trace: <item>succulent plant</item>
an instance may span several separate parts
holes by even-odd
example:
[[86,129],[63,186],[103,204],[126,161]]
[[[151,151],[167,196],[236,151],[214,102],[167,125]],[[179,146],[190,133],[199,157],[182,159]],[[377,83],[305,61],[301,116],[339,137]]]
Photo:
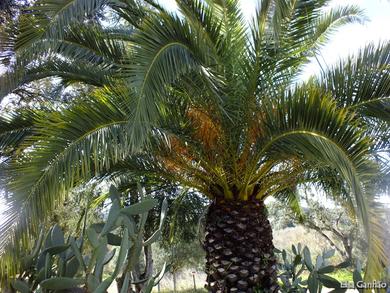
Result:
[[[328,260],[333,257],[335,253],[335,249],[328,250],[317,256],[315,262],[313,262],[310,250],[307,246],[303,247],[300,243],[296,246],[292,244],[291,255],[288,255],[287,250],[275,250],[282,255],[282,261],[279,265],[280,290],[283,292],[307,292],[314,293],[321,292],[322,288],[325,287],[334,289],[338,292],[342,292],[346,291],[341,288],[341,283],[334,278],[328,275],[338,269],[349,267],[350,262],[343,262],[335,266],[330,264]],[[305,271],[309,273],[307,279],[302,278]]]
[[[120,195],[115,187],[111,185],[109,193],[112,203],[106,222],[92,224],[86,231],[86,235],[82,235],[77,238],[70,236],[65,240],[64,234],[59,225],[52,226],[45,236],[43,228],[31,253],[25,256],[22,261],[22,272],[21,277],[12,281],[10,286],[18,292],[25,293],[37,292],[48,293],[64,290],[68,292],[80,292],[105,293],[120,272],[126,272],[126,279],[120,293],[127,292],[130,278],[130,272],[138,261],[143,246],[148,246],[160,239],[167,209],[167,201],[162,202],[160,226],[148,240],[144,241],[144,230],[148,212],[158,204],[157,200],[150,198],[144,198],[138,203],[122,208],[120,202]],[[160,273],[144,281],[146,285],[143,290],[144,293],[149,293],[152,289],[161,279],[167,269],[165,265]],[[104,267],[111,262],[117,253],[114,269],[108,277],[103,278]],[[86,255],[85,240],[91,249],[90,253]],[[116,248],[110,250],[109,245]]]

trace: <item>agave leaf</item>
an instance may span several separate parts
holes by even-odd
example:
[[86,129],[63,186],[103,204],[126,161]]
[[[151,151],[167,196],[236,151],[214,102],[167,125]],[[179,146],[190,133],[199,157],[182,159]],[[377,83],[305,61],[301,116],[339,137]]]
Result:
[[70,246],[71,245],[58,245],[60,246],[55,246],[46,248],[42,253],[44,254],[47,253],[51,255],[55,255],[60,254],[67,250]]
[[94,271],[95,276],[99,279],[97,280],[101,280],[101,279],[103,272],[104,261],[107,253],[107,243],[105,242],[97,247],[94,253],[96,257],[96,263]]
[[356,269],[355,269],[353,273],[353,280],[355,284],[355,287],[357,283],[363,281],[363,279],[360,272]]
[[95,229],[91,228],[88,228],[86,232],[87,234],[88,239],[94,248],[98,247],[100,243],[99,242],[98,235]]
[[147,293],[151,293],[154,286],[154,281],[152,278],[148,280],[144,288],[144,292]]
[[306,265],[311,272],[314,268],[313,264],[312,263],[310,250],[305,246],[303,250],[304,260]]
[[282,253],[282,251],[276,248],[274,248],[274,252],[280,254]]
[[31,291],[27,283],[24,281],[17,279],[13,281],[12,282],[11,286],[19,292],[22,293],[30,293]]
[[292,252],[296,255],[298,253],[295,245],[293,243],[292,245]]
[[40,283],[41,281],[45,279],[45,269],[43,268],[41,269],[40,269],[37,275],[36,279],[36,283]]
[[310,273],[310,274],[307,281],[308,288],[310,293],[318,293],[319,283],[315,273]]
[[103,222],[101,223],[95,223],[90,226],[90,228],[92,228],[99,234],[100,234],[104,227],[105,223]]
[[128,216],[132,216],[141,214],[146,213],[155,207],[158,203],[159,202],[155,199],[145,199],[140,202],[132,205],[121,210],[121,213],[125,214]]
[[112,230],[120,215],[120,205],[119,201],[116,196],[112,198],[112,205],[109,212],[108,217],[102,230],[100,234],[103,235],[107,234],[108,232]]
[[335,249],[331,249],[326,251],[323,253],[323,258],[326,259],[324,258],[329,258],[333,257],[335,253]]
[[124,224],[127,228],[129,232],[129,235],[133,238],[137,237],[136,236],[136,224],[134,220],[131,216],[126,216],[124,217],[123,218],[123,222]]
[[127,254],[129,250],[130,246],[129,235],[128,230],[129,229],[125,228],[124,229],[122,240],[116,265],[113,274],[112,272],[112,277],[115,278],[117,278],[116,277],[122,268],[124,263],[125,263]]
[[40,231],[38,239],[34,248],[31,255],[32,255],[33,258],[35,258],[37,257],[42,245],[44,238],[44,228],[43,225],[40,229]]
[[296,266],[301,263],[302,259],[301,255],[297,254],[294,259],[293,262],[294,265]]
[[341,286],[340,282],[336,279],[326,275],[319,274],[318,277],[321,282],[325,287],[330,288],[340,288]]
[[159,273],[159,274],[154,277],[154,284],[155,286],[161,281],[165,274],[166,273],[170,270],[170,266],[165,262],[162,268]]
[[318,268],[318,273],[320,274],[324,274],[331,273],[335,270],[335,266],[331,265],[327,265],[329,266],[325,266],[319,269]]
[[48,232],[46,236],[44,246],[45,248],[49,248],[49,247],[53,246],[52,240],[51,237],[51,232],[53,227],[51,227]]
[[39,271],[45,267],[45,265],[46,253],[41,253],[38,257],[36,266],[38,271]]
[[93,292],[98,287],[100,282],[99,281],[97,277],[93,274],[89,274],[87,277],[87,283],[89,292]]
[[318,255],[316,259],[316,263],[315,268],[317,270],[321,267],[324,261],[322,256],[320,255]]
[[105,265],[109,262],[111,261],[114,256],[116,252],[116,249],[114,249],[112,250],[106,254],[105,259],[104,257],[103,264]]
[[81,267],[82,265],[83,270],[86,271],[86,266],[82,256],[79,248],[74,240],[75,239],[70,239],[71,247],[80,265]]
[[60,246],[65,245],[65,243],[64,234],[62,230],[58,224],[57,224],[52,228],[51,233],[51,242],[52,246]]
[[344,261],[337,265],[337,268],[341,269],[346,268],[348,268],[351,264],[351,262],[349,261]]
[[153,243],[157,241],[162,237],[162,233],[160,229],[157,230],[151,235],[149,239],[148,239],[142,244],[145,246],[151,245]]
[[121,197],[121,195],[117,189],[114,185],[111,185],[109,189],[109,192],[110,198],[112,202],[117,201],[119,202]]
[[66,289],[75,288],[85,283],[85,279],[78,279],[63,277],[55,277],[53,278],[47,279],[41,282],[40,286],[45,289],[56,290],[62,290]]
[[69,278],[73,278],[77,273],[80,267],[80,264],[77,258],[74,256],[68,261],[67,262],[65,267],[66,267],[64,276]]
[[106,279],[101,283],[100,284],[93,292],[94,293],[105,293],[110,286],[111,284],[114,280],[112,277],[109,277]]
[[52,256],[48,253],[44,254],[45,256],[45,264],[44,268],[45,274],[45,279],[47,279],[51,277],[52,271]]
[[122,288],[121,289],[120,293],[127,293],[128,291],[130,277],[130,273],[128,271],[125,276],[125,277]]

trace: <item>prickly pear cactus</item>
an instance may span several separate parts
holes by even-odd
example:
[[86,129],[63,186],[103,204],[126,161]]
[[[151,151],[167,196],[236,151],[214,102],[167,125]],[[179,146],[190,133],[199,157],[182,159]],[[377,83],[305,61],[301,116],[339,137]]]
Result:
[[[125,272],[126,278],[121,293],[128,292],[130,272],[137,263],[143,246],[148,246],[160,239],[167,209],[167,201],[163,201],[159,228],[154,232],[150,238],[144,241],[144,230],[149,211],[156,207],[158,201],[151,198],[144,198],[138,203],[122,208],[120,201],[120,195],[113,185],[109,190],[112,203],[106,222],[93,224],[87,229],[85,234],[75,238],[70,235],[65,242],[65,236],[59,225],[55,225],[45,234],[42,228],[32,252],[22,259],[22,265],[25,278],[18,278],[11,282],[12,288],[18,292],[25,293],[36,292],[40,293],[63,292],[80,292],[105,293],[119,274]],[[167,269],[165,265],[160,273],[156,276],[144,281],[146,285],[143,290],[144,293],[149,293],[156,284],[160,281]],[[104,279],[105,267],[113,261],[115,254],[117,256],[113,271]],[[90,254],[85,254],[84,244],[87,240],[90,248]]]

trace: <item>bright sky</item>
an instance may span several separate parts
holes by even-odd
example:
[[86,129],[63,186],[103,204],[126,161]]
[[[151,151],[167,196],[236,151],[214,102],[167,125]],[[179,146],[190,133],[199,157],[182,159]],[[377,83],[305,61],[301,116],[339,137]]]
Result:
[[[378,42],[381,40],[390,40],[390,1],[384,0],[333,0],[331,6],[349,5],[357,5],[364,10],[369,21],[362,25],[358,24],[353,24],[345,26],[335,33],[329,44],[323,48],[319,60],[324,68],[338,61],[341,57],[345,57],[362,47],[369,42]],[[260,0],[241,0],[241,4],[242,10],[245,16],[250,19],[254,11],[255,5]],[[306,76],[320,72],[320,66],[315,62],[306,68],[304,75]],[[175,0],[160,0],[161,4],[169,9],[173,10],[177,8],[175,4]]]

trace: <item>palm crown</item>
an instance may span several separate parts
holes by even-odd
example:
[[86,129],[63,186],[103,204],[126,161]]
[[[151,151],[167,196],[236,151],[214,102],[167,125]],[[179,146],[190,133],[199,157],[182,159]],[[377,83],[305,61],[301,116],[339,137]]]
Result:
[[[388,135],[390,78],[388,73],[390,45],[369,46],[356,55],[323,72],[320,76],[303,82],[299,74],[337,27],[346,23],[364,20],[362,12],[355,6],[323,10],[328,1],[263,0],[259,3],[252,21],[246,21],[236,0],[193,1],[177,0],[180,15],[173,14],[150,0],[142,5],[132,1],[73,0],[52,2],[43,0],[37,2],[31,13],[22,15],[18,24],[3,42],[3,49],[11,49],[16,58],[15,67],[1,79],[3,94],[18,93],[28,82],[51,76],[59,76],[66,85],[79,82],[95,86],[85,98],[74,101],[71,106],[45,105],[45,109],[21,110],[3,117],[0,138],[1,154],[9,158],[8,174],[13,206],[0,233],[9,237],[0,243],[3,250],[10,240],[27,242],[25,231],[33,232],[40,219],[64,199],[69,189],[92,178],[130,174],[154,176],[193,188],[214,200],[246,201],[274,196],[288,202],[299,212],[297,188],[300,184],[318,184],[363,220],[371,241],[367,269],[371,278],[380,271],[384,254],[381,246],[377,218],[370,215],[370,207],[374,201],[373,176],[382,170],[375,157],[388,145]],[[102,9],[110,9],[127,24],[121,30],[102,26],[95,20],[85,21],[84,15],[93,15]],[[13,259],[9,252],[2,257]]]

